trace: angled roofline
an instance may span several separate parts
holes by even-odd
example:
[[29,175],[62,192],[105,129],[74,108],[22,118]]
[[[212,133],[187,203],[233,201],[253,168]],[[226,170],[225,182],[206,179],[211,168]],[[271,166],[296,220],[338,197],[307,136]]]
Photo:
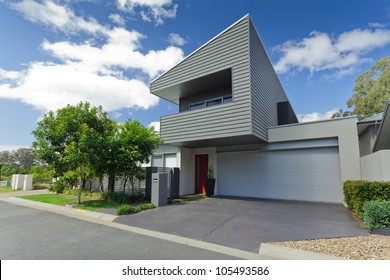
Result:
[[173,69],[177,67],[177,66],[185,61],[195,54],[208,45],[213,41],[235,26],[244,20],[248,18],[250,19],[250,17],[249,13],[247,14],[231,25],[218,34],[201,46],[182,59],[182,60],[169,69],[164,72],[157,77],[153,79],[150,83],[151,84],[162,77],[163,76]]
[[[372,151],[375,152],[379,151],[381,149],[379,148],[378,147],[378,143],[381,138],[382,131],[384,130],[384,125],[385,127],[387,118],[390,118],[390,99],[388,99],[386,103],[386,105],[383,114],[381,123],[379,129],[374,146]],[[388,125],[390,125],[389,123]]]

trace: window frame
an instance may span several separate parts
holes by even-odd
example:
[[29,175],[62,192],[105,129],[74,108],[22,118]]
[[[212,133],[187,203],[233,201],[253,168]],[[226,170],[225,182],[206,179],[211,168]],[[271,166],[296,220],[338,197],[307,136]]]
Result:
[[[233,96],[231,95],[225,95],[214,98],[208,99],[205,100],[192,103],[189,104],[189,111],[193,111],[206,108],[212,107],[220,105],[232,103],[233,101]],[[207,103],[214,101],[218,101],[216,100],[220,100],[221,102],[222,103],[210,105],[208,107]],[[224,100],[229,99],[231,100],[227,102]],[[201,106],[198,108],[193,108],[196,106]]]

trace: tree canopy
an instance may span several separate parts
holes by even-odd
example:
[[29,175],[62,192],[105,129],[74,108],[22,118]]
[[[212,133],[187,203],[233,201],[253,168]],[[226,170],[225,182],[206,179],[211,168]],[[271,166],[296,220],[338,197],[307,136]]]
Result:
[[15,173],[28,173],[30,168],[39,163],[36,153],[32,149],[28,148],[20,148],[13,151],[0,151],[0,163],[3,167],[3,175],[8,176]]
[[346,117],[354,115],[351,113],[353,112],[347,111],[342,110],[344,109],[339,109],[339,111],[338,111],[331,116],[331,119]]
[[141,163],[148,162],[150,157],[155,149],[156,149],[162,144],[162,140],[155,131],[153,127],[149,128],[144,127],[139,121],[133,120],[134,121],[129,120],[119,126],[119,131],[117,139],[119,143],[117,153],[117,170],[121,172],[125,178],[123,191],[125,189],[126,181],[129,180],[133,190],[135,181],[144,179],[145,173],[141,168]]
[[60,109],[55,113],[51,111],[45,115],[38,123],[38,128],[32,132],[36,139],[32,144],[39,157],[53,167],[55,175],[59,177],[63,176],[70,171],[77,171],[80,182],[80,187],[78,203],[80,203],[80,197],[82,185],[86,178],[85,174],[89,171],[93,170],[100,160],[102,160],[101,155],[106,154],[105,150],[108,146],[107,141],[114,132],[115,127],[115,123],[107,117],[107,113],[103,111],[102,107],[91,107],[88,102],[82,102],[75,106],[69,105]]
[[374,114],[382,112],[388,99],[390,98],[390,55],[379,60],[366,71],[358,76],[355,80],[355,85],[353,89],[354,93],[352,97],[347,102],[348,107],[353,109],[353,114],[358,116],[359,119],[367,118]]
[[79,182],[79,194],[78,203],[80,203],[81,190],[86,179],[95,176],[101,178],[105,174],[117,173],[125,176],[133,186],[134,179],[141,179],[142,175],[140,165],[147,162],[154,151],[162,142],[159,136],[154,132],[153,128],[147,128],[137,121],[128,120],[123,124],[119,124],[109,119],[107,113],[103,111],[102,107],[91,107],[88,102],[82,102],[75,106],[69,105],[55,112],[51,111],[44,116],[33,133],[36,139],[32,144],[38,156],[50,165],[54,171],[54,175],[64,181],[73,182],[78,178]]

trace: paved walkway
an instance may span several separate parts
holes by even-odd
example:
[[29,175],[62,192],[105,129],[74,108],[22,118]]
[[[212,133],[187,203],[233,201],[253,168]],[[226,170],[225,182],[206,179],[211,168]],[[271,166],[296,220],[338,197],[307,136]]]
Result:
[[[119,218],[114,215],[77,209],[68,207],[36,202],[19,198],[17,196],[29,195],[47,193],[45,190],[38,190],[38,191],[3,193],[0,194],[0,199],[6,202],[36,209],[50,212],[103,225],[131,232],[178,243],[194,247],[208,250],[228,255],[245,259],[263,259],[267,260],[284,259],[306,260],[311,259],[323,259],[327,260],[334,259],[341,259],[336,257],[299,250],[276,246],[269,244],[262,244],[258,253],[251,252],[217,244],[180,236],[157,231],[150,230],[118,223],[113,220]],[[161,209],[161,208],[153,210],[153,211]]]

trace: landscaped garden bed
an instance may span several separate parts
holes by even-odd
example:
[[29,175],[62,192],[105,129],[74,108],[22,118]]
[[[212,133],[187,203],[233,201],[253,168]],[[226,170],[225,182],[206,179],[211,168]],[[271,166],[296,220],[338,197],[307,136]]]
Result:
[[390,182],[345,181],[344,186],[344,192],[345,200],[354,218],[358,221],[360,225],[373,233],[367,236],[336,238],[310,240],[279,242],[275,242],[271,244],[320,253],[332,255],[349,259],[357,259],[390,260]]

